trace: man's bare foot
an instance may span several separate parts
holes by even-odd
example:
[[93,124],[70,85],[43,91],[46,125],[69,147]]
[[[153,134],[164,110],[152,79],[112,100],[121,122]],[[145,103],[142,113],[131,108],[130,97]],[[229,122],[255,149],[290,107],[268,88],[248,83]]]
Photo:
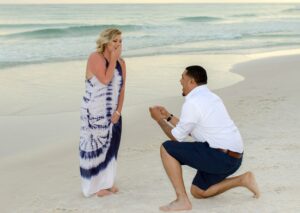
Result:
[[162,211],[168,212],[169,211],[176,211],[187,210],[191,210],[192,208],[192,206],[189,200],[185,199],[186,200],[178,200],[178,199],[164,206],[161,206],[159,209]]
[[251,172],[246,172],[243,176],[242,181],[242,185],[249,189],[250,191],[254,193],[253,197],[255,198],[259,198],[260,196],[260,192],[256,181],[255,178],[254,174]]
[[103,190],[99,190],[96,194],[98,197],[102,197],[107,196],[112,194],[112,192],[108,190],[104,189]]
[[109,192],[115,193],[119,192],[119,188],[115,186],[113,186],[107,190],[111,191]]

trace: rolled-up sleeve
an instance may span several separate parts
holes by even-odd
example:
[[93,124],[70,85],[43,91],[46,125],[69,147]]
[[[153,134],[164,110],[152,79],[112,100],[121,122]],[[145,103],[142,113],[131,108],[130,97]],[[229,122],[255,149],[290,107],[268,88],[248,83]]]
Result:
[[177,141],[182,142],[192,131],[196,125],[197,123],[197,117],[195,111],[196,110],[194,104],[191,102],[185,102],[182,108],[180,119],[178,123],[175,128],[173,128],[171,132],[174,137],[175,137]]

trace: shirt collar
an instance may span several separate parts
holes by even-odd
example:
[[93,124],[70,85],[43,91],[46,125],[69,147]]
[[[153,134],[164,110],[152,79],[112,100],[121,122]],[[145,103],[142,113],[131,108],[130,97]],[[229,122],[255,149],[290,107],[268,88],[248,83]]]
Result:
[[194,96],[194,95],[199,93],[203,91],[207,91],[208,89],[207,85],[201,85],[196,87],[191,91],[190,92],[186,97],[186,101],[187,100]]

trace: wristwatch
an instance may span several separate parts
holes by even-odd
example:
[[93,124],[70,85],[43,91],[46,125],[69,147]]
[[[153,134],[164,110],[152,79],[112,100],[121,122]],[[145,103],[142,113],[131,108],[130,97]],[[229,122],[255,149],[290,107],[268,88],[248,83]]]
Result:
[[170,116],[166,119],[168,123],[172,118],[173,116],[173,114],[170,114]]

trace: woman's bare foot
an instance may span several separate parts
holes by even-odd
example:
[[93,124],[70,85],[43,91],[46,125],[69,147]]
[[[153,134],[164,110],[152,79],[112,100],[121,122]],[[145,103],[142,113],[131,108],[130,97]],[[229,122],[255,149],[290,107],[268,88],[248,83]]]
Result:
[[188,199],[184,199],[178,200],[178,199],[164,206],[161,206],[159,209],[162,211],[168,212],[169,211],[176,211],[187,210],[191,210],[192,208],[192,206],[189,200]]
[[251,172],[246,172],[243,176],[242,181],[242,185],[249,189],[250,191],[254,193],[253,197],[255,198],[259,198],[260,196],[260,192],[256,181],[255,178],[254,174]]
[[115,186],[113,186],[107,190],[111,191],[109,192],[115,193],[119,192],[119,188]]
[[102,197],[107,196],[112,194],[112,192],[108,190],[104,189],[103,190],[99,190],[96,194],[98,197]]

